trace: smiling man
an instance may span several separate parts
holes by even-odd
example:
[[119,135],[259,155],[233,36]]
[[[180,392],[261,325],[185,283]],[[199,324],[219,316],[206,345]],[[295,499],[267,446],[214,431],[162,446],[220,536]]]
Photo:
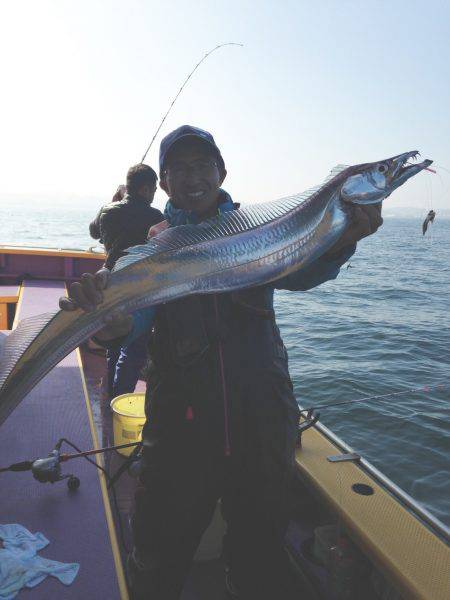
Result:
[[170,197],[166,210],[166,214],[171,225],[175,225],[188,222],[197,223],[217,215],[220,204],[230,197],[219,188],[227,173],[223,159],[211,135],[200,129],[189,126],[183,126],[171,133],[162,141],[160,159],[161,179],[160,186]]
[[[105,342],[130,343],[137,337],[151,330],[150,353],[153,365],[148,375],[141,487],[137,492],[133,524],[134,549],[129,560],[129,572],[134,600],[175,600],[179,598],[196,549],[220,498],[227,527],[224,548],[227,589],[232,596],[248,600],[298,599],[284,550],[284,536],[289,522],[288,491],[293,469],[299,412],[289,374],[287,353],[275,321],[273,298],[275,289],[305,291],[337,276],[340,268],[354,252],[358,240],[374,232],[382,222],[379,207],[355,208],[353,223],[332,249],[309,266],[271,284],[231,293],[191,296],[138,312],[131,316],[114,315],[96,338]],[[196,224],[236,208],[229,195],[220,188],[226,176],[224,161],[212,135],[201,129],[185,125],[172,132],[162,140],[160,151],[160,184],[169,196],[165,214],[169,226]],[[101,302],[99,290],[107,284],[107,277],[101,272],[95,276],[85,276],[82,284],[72,284],[68,304],[84,307]]]

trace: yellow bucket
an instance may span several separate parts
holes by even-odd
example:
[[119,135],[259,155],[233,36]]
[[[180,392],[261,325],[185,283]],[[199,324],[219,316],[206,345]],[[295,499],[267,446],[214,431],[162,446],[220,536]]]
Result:
[[[113,413],[113,421],[114,445],[120,445],[128,443],[140,441],[142,437],[142,430],[145,423],[145,393],[128,393],[116,397],[111,401],[110,406]],[[131,446],[116,451],[125,456],[129,456],[135,447]]]

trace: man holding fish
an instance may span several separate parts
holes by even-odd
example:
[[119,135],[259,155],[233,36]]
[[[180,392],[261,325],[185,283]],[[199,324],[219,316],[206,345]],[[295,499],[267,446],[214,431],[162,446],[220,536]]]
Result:
[[[381,203],[348,207],[351,214],[348,225],[334,245],[308,265],[271,283],[230,292],[190,295],[127,315],[118,311],[105,317],[105,327],[96,334],[96,339],[109,349],[128,344],[144,333],[151,331],[150,354],[152,361],[148,382],[146,404],[147,421],[143,433],[143,465],[133,519],[134,548],[128,564],[133,599],[138,600],[174,600],[180,597],[195,551],[220,499],[227,526],[224,548],[228,590],[234,597],[253,600],[298,598],[285,555],[283,541],[289,520],[288,491],[293,469],[299,411],[289,375],[287,354],[275,321],[273,299],[274,289],[305,291],[337,276],[340,268],[353,255],[358,241],[376,231],[382,223]],[[212,135],[197,127],[183,126],[164,137],[160,150],[160,185],[169,196],[165,216],[169,226],[196,225],[211,219],[219,219],[236,208],[231,199],[220,187],[226,176],[225,163]],[[70,287],[70,297],[61,299],[60,308],[71,311],[79,307],[89,312],[102,305],[104,290],[108,287],[109,271],[101,270],[94,276],[86,274]]]

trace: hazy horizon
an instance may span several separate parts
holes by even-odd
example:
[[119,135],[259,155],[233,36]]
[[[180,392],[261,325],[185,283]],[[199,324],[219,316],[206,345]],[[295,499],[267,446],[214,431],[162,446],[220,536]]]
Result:
[[[162,136],[181,124],[189,123],[210,129],[221,149],[229,172],[224,184],[235,200],[244,203],[263,202],[302,191],[322,181],[334,165],[372,161],[415,149],[436,162],[438,174],[421,173],[389,198],[389,208],[450,209],[450,118],[449,55],[450,3],[434,0],[426,6],[415,0],[406,5],[389,2],[324,1],[320,6],[307,1],[253,2],[231,0],[214,3],[176,0],[169,4],[155,1],[84,0],[74,3],[67,0],[18,0],[0,5],[3,28],[0,44],[3,58],[2,71],[3,92],[0,98],[0,165],[0,205],[28,196],[38,200],[56,198],[68,207],[74,198],[90,198],[97,204],[108,202],[130,165],[138,162],[185,77],[207,51],[224,42],[241,42],[244,46],[217,49],[199,68],[176,103],[145,161],[157,169],[158,146]],[[163,207],[166,195],[158,189],[154,206]]]

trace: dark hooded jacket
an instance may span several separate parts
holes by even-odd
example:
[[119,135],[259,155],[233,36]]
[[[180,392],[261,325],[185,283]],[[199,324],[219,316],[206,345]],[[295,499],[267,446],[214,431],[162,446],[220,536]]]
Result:
[[136,196],[132,196],[127,194],[122,201],[108,204],[102,207],[97,216],[89,227],[91,236],[95,239],[100,239],[104,245],[107,255],[105,266],[111,270],[118,258],[124,255],[124,251],[128,248],[146,242],[149,228],[165,219],[160,210],[154,208],[146,201]]

